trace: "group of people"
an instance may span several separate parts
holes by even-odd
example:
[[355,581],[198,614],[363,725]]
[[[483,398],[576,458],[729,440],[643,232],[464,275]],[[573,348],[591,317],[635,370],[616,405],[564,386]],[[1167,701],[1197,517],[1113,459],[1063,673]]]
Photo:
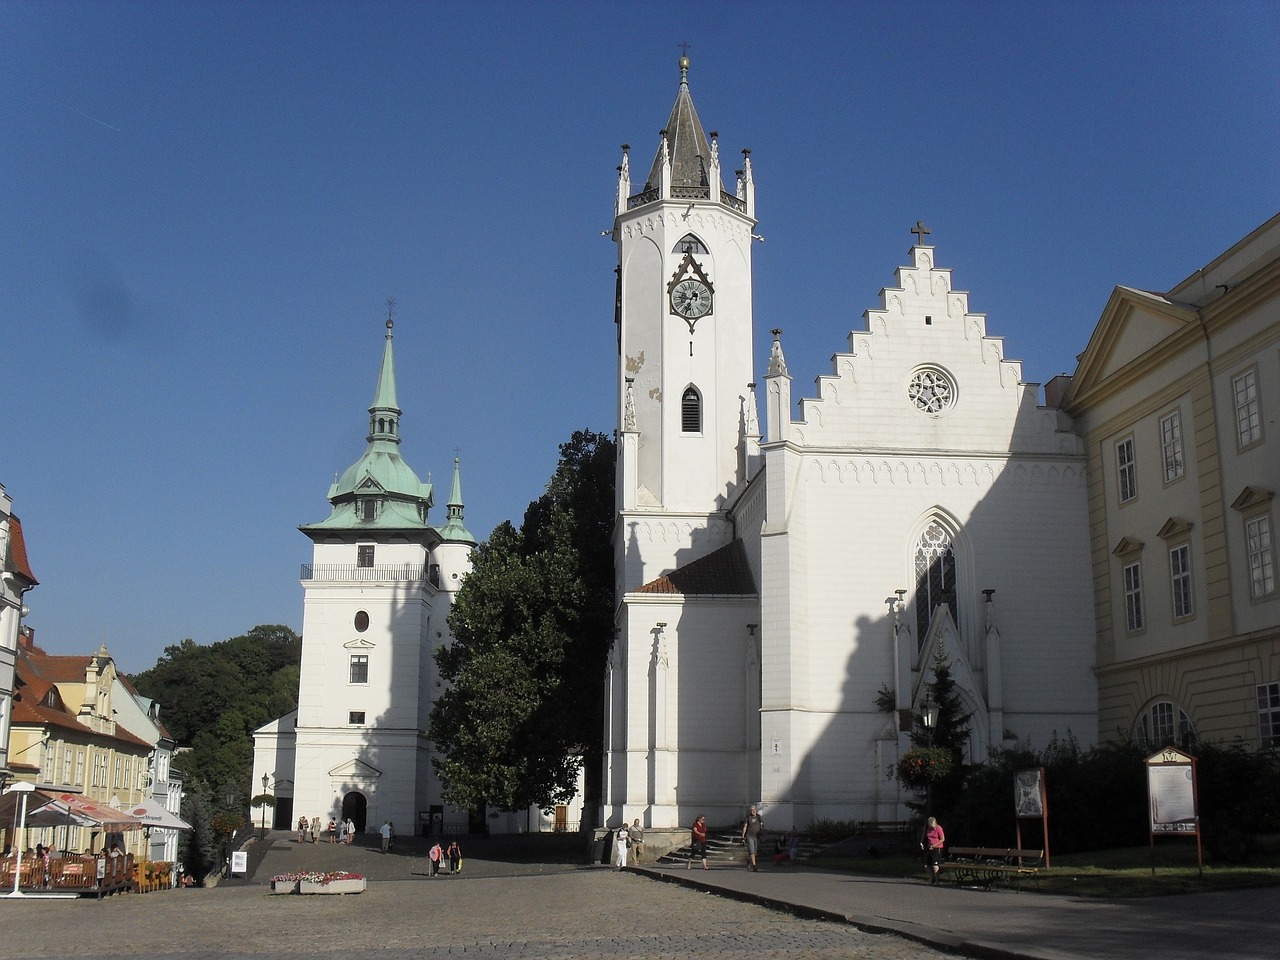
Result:
[[314,817],[309,820],[304,815],[299,817],[296,827],[297,843],[318,843],[322,834],[326,835],[327,842],[349,844],[353,842],[356,831],[354,822],[348,818],[338,819],[330,818],[326,830],[319,817]]
[[[932,884],[938,884],[941,860],[946,842],[944,830],[935,817],[928,817],[919,843],[925,858],[926,871]],[[638,817],[631,827],[624,825],[616,831],[616,869],[627,867],[629,851],[636,864],[640,862],[639,852],[643,845],[643,832]],[[748,856],[747,869],[758,872],[759,841],[764,829],[764,821],[756,806],[751,806],[742,824],[741,837]],[[700,859],[704,870],[710,869],[707,862],[707,828],[705,816],[699,815],[691,826],[691,852],[686,864],[686,869],[691,869],[694,861]],[[777,840],[773,856],[775,863],[794,863],[799,857],[799,835],[783,833]]]
[[615,869],[621,870],[627,866],[629,857],[636,864],[641,863],[644,843],[644,831],[637,817],[630,826],[624,824],[615,831]]
[[459,845],[456,841],[451,841],[445,849],[437,839],[429,850],[430,872],[429,877],[434,877],[440,874],[442,870],[447,870],[447,875],[451,875],[461,872],[462,862],[462,857]]

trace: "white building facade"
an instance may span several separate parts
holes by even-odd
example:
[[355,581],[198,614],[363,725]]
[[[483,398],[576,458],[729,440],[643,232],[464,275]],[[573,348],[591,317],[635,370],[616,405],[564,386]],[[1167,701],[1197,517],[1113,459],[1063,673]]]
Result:
[[266,775],[267,791],[277,798],[276,825],[287,826],[299,817],[350,818],[360,831],[375,831],[388,819],[399,834],[466,829],[468,813],[444,806],[424,730],[440,686],[434,652],[452,640],[447,620],[453,598],[468,570],[475,541],[464,525],[459,463],[456,458],[445,523],[436,528],[427,516],[435,501],[431,482],[423,483],[399,455],[401,410],[397,407],[391,322],[388,318],[382,365],[371,408],[367,450],[329,489],[330,517],[300,528],[313,542],[312,562],[303,567],[303,647],[297,711],[255,730],[254,791]]
[[[1097,738],[1084,446],[1061,411],[1038,404],[1039,386],[1027,383],[937,259],[923,223],[894,281],[843,344],[794,420],[791,378],[778,330],[762,377],[764,428],[760,427],[751,315],[755,184],[747,150],[732,193],[723,190],[716,135],[706,136],[691,102],[684,59],[680,89],[647,181],[633,192],[627,154],[620,169],[614,235],[619,251],[617,626],[607,685],[604,823],[640,820],[656,828],[686,825],[700,813],[714,823],[735,823],[748,803],[763,803],[772,829],[804,828],[815,819],[897,820],[908,814],[891,771],[938,651],[946,657],[971,718],[969,757],[980,761],[992,747],[1071,734],[1087,745]],[[896,714],[876,705],[883,692],[891,693]]]

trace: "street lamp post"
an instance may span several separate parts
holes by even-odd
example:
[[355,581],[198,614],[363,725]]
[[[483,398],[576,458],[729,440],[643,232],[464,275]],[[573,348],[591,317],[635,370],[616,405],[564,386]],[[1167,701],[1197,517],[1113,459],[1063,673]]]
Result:
[[[928,697],[921,705],[921,722],[928,732],[928,746],[932,749],[935,730],[939,715],[939,704]],[[926,820],[932,816],[932,778],[926,782]]]
[[267,793],[269,781],[269,775],[264,773],[262,777],[262,796],[260,799],[263,801],[261,805],[262,810],[261,817],[261,838],[265,840],[266,834],[265,822],[267,806],[265,800]]

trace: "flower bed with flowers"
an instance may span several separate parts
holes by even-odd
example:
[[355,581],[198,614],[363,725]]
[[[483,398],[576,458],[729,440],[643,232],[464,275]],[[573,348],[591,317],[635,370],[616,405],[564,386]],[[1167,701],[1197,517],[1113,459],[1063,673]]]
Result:
[[271,892],[278,894],[336,894],[359,893],[364,891],[366,882],[364,875],[343,871],[316,872],[312,871],[274,875],[271,879]]
[[955,768],[954,757],[949,749],[941,747],[916,747],[905,752],[899,759],[897,766],[897,778],[905,786],[912,789],[921,789],[946,778],[953,773]]

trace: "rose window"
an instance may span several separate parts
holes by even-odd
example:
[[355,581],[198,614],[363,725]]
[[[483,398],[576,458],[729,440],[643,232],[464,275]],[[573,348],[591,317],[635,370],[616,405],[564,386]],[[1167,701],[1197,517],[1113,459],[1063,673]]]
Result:
[[954,405],[955,389],[949,377],[941,371],[933,368],[925,368],[917,371],[912,375],[908,387],[908,396],[918,409],[928,414],[938,414]]

